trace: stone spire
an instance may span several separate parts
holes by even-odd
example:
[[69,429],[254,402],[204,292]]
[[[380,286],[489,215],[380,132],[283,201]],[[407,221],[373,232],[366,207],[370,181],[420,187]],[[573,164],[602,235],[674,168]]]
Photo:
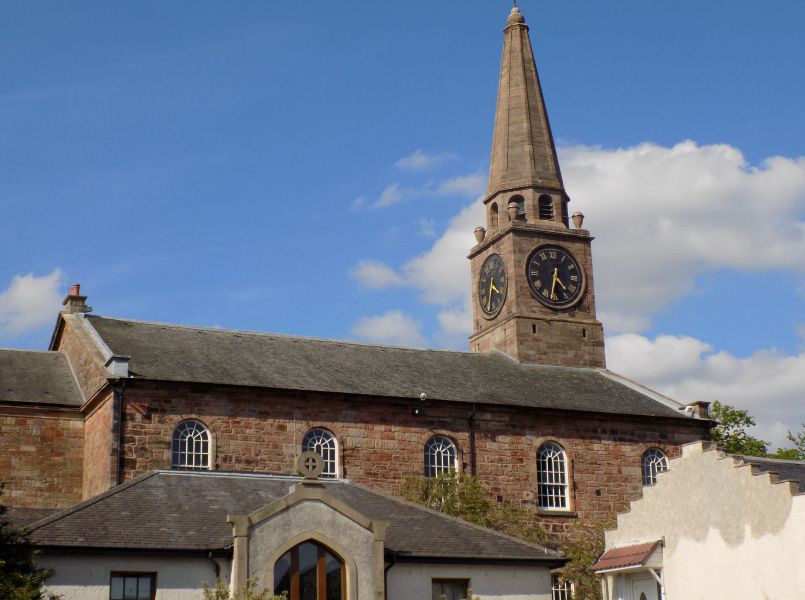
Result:
[[504,43],[501,65],[487,199],[500,191],[531,187],[547,188],[564,192],[563,184],[553,139],[525,20],[516,5],[511,10],[504,33]]

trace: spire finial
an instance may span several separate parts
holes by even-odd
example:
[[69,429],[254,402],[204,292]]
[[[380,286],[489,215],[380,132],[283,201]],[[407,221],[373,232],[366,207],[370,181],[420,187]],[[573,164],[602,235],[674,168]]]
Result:
[[511,10],[510,14],[508,18],[508,24],[510,25],[518,23],[524,23],[524,18],[520,12],[516,2],[516,0],[514,0],[513,6]]

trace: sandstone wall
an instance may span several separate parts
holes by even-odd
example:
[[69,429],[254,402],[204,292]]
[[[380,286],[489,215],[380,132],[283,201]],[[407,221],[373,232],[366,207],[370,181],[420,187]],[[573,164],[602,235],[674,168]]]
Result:
[[83,419],[79,411],[61,410],[23,409],[11,407],[3,407],[0,413],[0,481],[4,486],[0,491],[0,503],[8,506],[32,508],[68,507],[81,500],[82,457],[83,451]]
[[[202,421],[213,433],[214,469],[292,474],[303,436],[312,427],[324,427],[336,435],[343,475],[356,482],[399,494],[406,476],[423,475],[425,442],[436,433],[449,436],[459,445],[464,471],[471,472],[470,427],[471,406],[428,401],[421,407],[419,401],[352,398],[313,393],[285,394],[254,390],[195,385],[160,385],[142,382],[127,389],[124,422],[124,481],[154,468],[170,468],[171,432],[179,422],[190,417]],[[539,518],[555,534],[562,534],[575,517],[603,518],[625,509],[629,501],[639,496],[642,488],[640,462],[642,454],[649,447],[659,447],[671,457],[678,455],[680,445],[704,437],[703,422],[599,416],[500,407],[479,409],[473,417],[476,473],[494,495],[536,511],[536,450],[547,438],[559,442],[567,451],[573,483],[571,505],[565,514],[539,513]],[[413,415],[413,407],[423,408],[420,416]]]

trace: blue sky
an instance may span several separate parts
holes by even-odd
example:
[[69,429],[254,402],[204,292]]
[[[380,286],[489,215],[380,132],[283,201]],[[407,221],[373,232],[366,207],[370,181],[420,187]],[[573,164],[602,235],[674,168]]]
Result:
[[[511,4],[492,0],[394,3],[320,2],[247,2],[51,2],[46,4],[0,2],[0,346],[45,348],[65,287],[78,280],[99,315],[439,347],[465,347],[468,285],[467,253],[487,172],[503,26]],[[573,210],[582,209],[593,234],[601,317],[607,329],[609,366],[683,399],[716,399],[748,408],[762,421],[759,433],[775,442],[805,419],[805,224],[805,36],[805,6],[795,1],[773,2],[761,10],[751,2],[523,2],[519,2],[529,26]]]

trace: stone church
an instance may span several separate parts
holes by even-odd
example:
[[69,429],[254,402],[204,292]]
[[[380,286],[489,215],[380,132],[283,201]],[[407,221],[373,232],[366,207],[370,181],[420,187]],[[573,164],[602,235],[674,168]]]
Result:
[[[160,497],[177,515],[180,507],[206,515],[229,482],[264,482],[226,510],[247,514],[267,504],[327,495],[326,504],[381,539],[379,520],[409,476],[435,476],[452,470],[475,475],[497,500],[528,508],[554,540],[562,539],[572,522],[610,517],[626,508],[687,443],[708,438],[707,404],[684,405],[606,369],[603,328],[596,316],[591,237],[580,212],[570,211],[526,23],[515,6],[505,26],[488,188],[484,198],[486,224],[475,229],[477,244],[470,250],[474,330],[467,351],[426,350],[138,321],[94,314],[77,284],[70,289],[46,351],[0,350],[1,502],[33,525],[36,542],[45,548],[71,546],[63,532],[93,529],[76,515],[98,510],[97,520],[120,519],[133,505],[113,505],[124,493],[139,498],[137,506],[158,506]],[[301,486],[284,500],[272,482],[295,476],[297,456],[311,451],[321,458],[318,488]],[[182,503],[174,486],[188,486],[190,496],[205,499],[205,510]],[[342,562],[353,596],[360,560]],[[233,521],[236,532],[281,510],[275,507],[252,521]],[[103,598],[117,585],[128,586],[128,580],[109,583],[107,570]],[[237,564],[238,543],[222,552]],[[557,564],[557,555],[546,549],[538,558]],[[167,536],[181,547],[182,530]],[[329,550],[320,550],[321,565],[327,564]],[[520,550],[500,549],[501,558]],[[367,499],[378,492],[384,501]]]

